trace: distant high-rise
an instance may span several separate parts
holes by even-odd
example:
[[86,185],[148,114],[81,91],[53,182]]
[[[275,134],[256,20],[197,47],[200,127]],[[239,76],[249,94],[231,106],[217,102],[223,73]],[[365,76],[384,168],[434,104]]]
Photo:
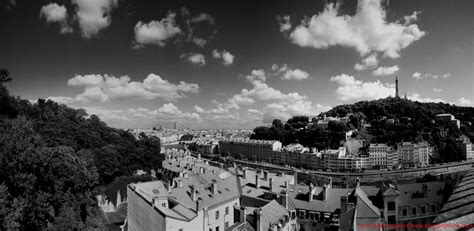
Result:
[[398,81],[398,76],[396,76],[395,85],[396,83],[396,92],[395,97],[398,98],[399,98],[399,94]]

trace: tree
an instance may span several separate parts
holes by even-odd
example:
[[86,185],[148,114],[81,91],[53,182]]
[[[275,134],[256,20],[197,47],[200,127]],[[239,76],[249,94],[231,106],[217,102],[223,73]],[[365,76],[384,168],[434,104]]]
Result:
[[7,82],[11,82],[13,80],[11,79],[13,78],[9,77],[9,73],[7,69],[3,68],[1,68],[0,71],[0,83],[2,83],[2,84]]

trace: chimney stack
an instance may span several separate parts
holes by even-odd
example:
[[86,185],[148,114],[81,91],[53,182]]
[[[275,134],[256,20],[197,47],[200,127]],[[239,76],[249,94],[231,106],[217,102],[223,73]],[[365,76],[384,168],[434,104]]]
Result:
[[340,199],[341,211],[341,215],[347,212],[348,199],[347,196],[341,196]]
[[312,202],[313,201],[313,197],[315,192],[315,188],[313,184],[314,183],[310,183],[309,190],[309,202]]
[[246,220],[246,209],[245,205],[241,205],[239,209],[240,220],[238,221],[243,222]]
[[285,180],[284,185],[285,188],[288,189],[288,181]]
[[327,190],[326,186],[323,186],[322,193],[322,201],[325,201],[326,199],[326,195],[327,197],[326,192],[327,194]]
[[261,212],[262,214],[261,208],[258,208],[254,210],[255,220],[255,231],[262,231],[261,226]]
[[261,177],[262,178],[264,178],[264,170],[262,170],[260,171]]
[[247,177],[247,173],[248,173],[246,168],[244,168],[243,171],[243,178],[246,179]]
[[212,194],[217,194],[217,183],[212,183],[211,186],[211,190]]
[[356,187],[359,188],[360,186],[360,180],[358,176],[356,179]]
[[182,181],[183,180],[178,180],[178,188],[181,188],[183,184]]
[[286,208],[284,209],[288,209],[288,194],[286,190],[282,190],[280,196],[280,201],[282,206]]
[[204,168],[202,167],[199,168],[199,173],[202,174],[204,173]]
[[269,178],[269,190],[272,191],[273,191],[273,178]]
[[191,195],[192,201],[196,201],[196,191],[194,186],[192,186],[194,185],[190,186],[191,191]]
[[266,182],[268,179],[268,171],[264,171],[263,174],[264,172],[263,176],[264,174],[263,178]]
[[259,186],[259,176],[257,173],[255,176],[255,186],[258,190]]

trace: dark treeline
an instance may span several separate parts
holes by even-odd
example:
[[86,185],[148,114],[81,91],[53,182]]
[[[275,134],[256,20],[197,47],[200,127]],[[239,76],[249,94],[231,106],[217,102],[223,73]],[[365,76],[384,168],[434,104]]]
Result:
[[[474,136],[474,107],[463,107],[442,103],[421,103],[403,99],[389,98],[371,101],[362,101],[354,104],[337,106],[323,114],[334,117],[344,117],[350,114],[347,124],[330,120],[327,130],[316,124],[316,119],[309,120],[307,116],[295,116],[283,124],[280,120],[274,120],[271,127],[260,126],[255,128],[251,139],[262,139],[279,140],[285,145],[298,142],[307,147],[316,147],[319,149],[336,148],[344,141],[344,132],[350,129],[359,129],[359,138],[362,133],[368,133],[367,137],[361,137],[376,143],[386,143],[393,146],[400,142],[415,142],[426,141],[433,145],[438,156],[431,160],[435,162],[460,161],[460,153],[455,146],[455,140],[461,135],[465,135],[472,140]],[[460,130],[454,124],[435,121],[436,114],[448,113],[452,114],[462,122]],[[364,123],[369,123],[371,127],[363,130]],[[394,119],[394,123],[389,123],[386,119]],[[446,131],[446,136],[440,131]]]
[[95,188],[101,185],[107,185],[117,177],[131,175],[138,169],[149,170],[161,167],[160,150],[160,139],[153,137],[141,136],[138,140],[129,132],[109,127],[95,115],[87,115],[83,109],[73,109],[49,100],[39,99],[36,104],[10,95],[4,84],[11,81],[7,70],[3,69],[0,72],[0,230],[44,230],[102,229],[103,225],[101,214],[96,205]]

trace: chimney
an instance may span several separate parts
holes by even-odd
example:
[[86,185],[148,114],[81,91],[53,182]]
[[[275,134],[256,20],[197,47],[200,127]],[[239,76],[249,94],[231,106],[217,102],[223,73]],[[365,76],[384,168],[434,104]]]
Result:
[[243,178],[246,179],[247,177],[247,169],[244,168],[243,171]]
[[255,231],[262,231],[261,226],[261,212],[262,214],[261,208],[258,208],[254,210],[255,224]]
[[184,172],[183,175],[184,178],[188,178],[188,173],[186,172]]
[[217,183],[212,183],[211,186],[211,190],[212,194],[217,194]]
[[360,186],[360,180],[358,176],[356,179],[356,187],[359,188]]
[[204,168],[202,167],[199,168],[199,173],[202,174],[204,173]]
[[272,191],[273,191],[273,178],[269,178],[269,190]]
[[295,171],[294,174],[294,184],[297,185],[298,184],[297,177],[297,171]]
[[264,178],[264,171],[262,169],[260,172],[261,176],[259,177]]
[[172,186],[170,182],[166,182],[168,183],[165,183],[165,187],[167,188],[168,193],[171,192]]
[[284,180],[285,176],[285,172],[280,173],[282,174],[282,177]]
[[281,204],[284,208],[285,206],[285,209],[288,209],[288,194],[286,190],[282,190],[280,196]]
[[240,220],[238,221],[243,222],[246,220],[246,209],[245,205],[241,205],[239,209]]
[[266,182],[268,179],[268,172],[266,171],[262,172],[264,173],[264,177],[263,177]]
[[309,190],[309,202],[312,202],[313,201],[313,197],[315,192],[315,188],[313,184],[314,183],[310,183]]
[[257,173],[255,176],[255,186],[258,190],[259,186],[259,176]]
[[327,190],[326,186],[323,186],[322,193],[321,191],[322,195],[322,201],[325,201],[326,200],[326,196]]
[[194,185],[190,186],[191,191],[191,195],[192,201],[196,201],[196,191],[194,186],[192,186]]
[[182,181],[183,180],[178,180],[178,188],[181,188],[183,184]]
[[428,197],[428,188],[426,183],[425,182],[422,186],[423,192],[423,197],[426,197],[424,198]]
[[196,212],[198,212],[200,208],[201,204],[200,206],[200,200],[196,200]]
[[341,196],[340,198],[341,214],[341,215],[347,212],[348,200],[347,196]]
[[288,189],[288,181],[285,180],[284,185],[285,188]]

